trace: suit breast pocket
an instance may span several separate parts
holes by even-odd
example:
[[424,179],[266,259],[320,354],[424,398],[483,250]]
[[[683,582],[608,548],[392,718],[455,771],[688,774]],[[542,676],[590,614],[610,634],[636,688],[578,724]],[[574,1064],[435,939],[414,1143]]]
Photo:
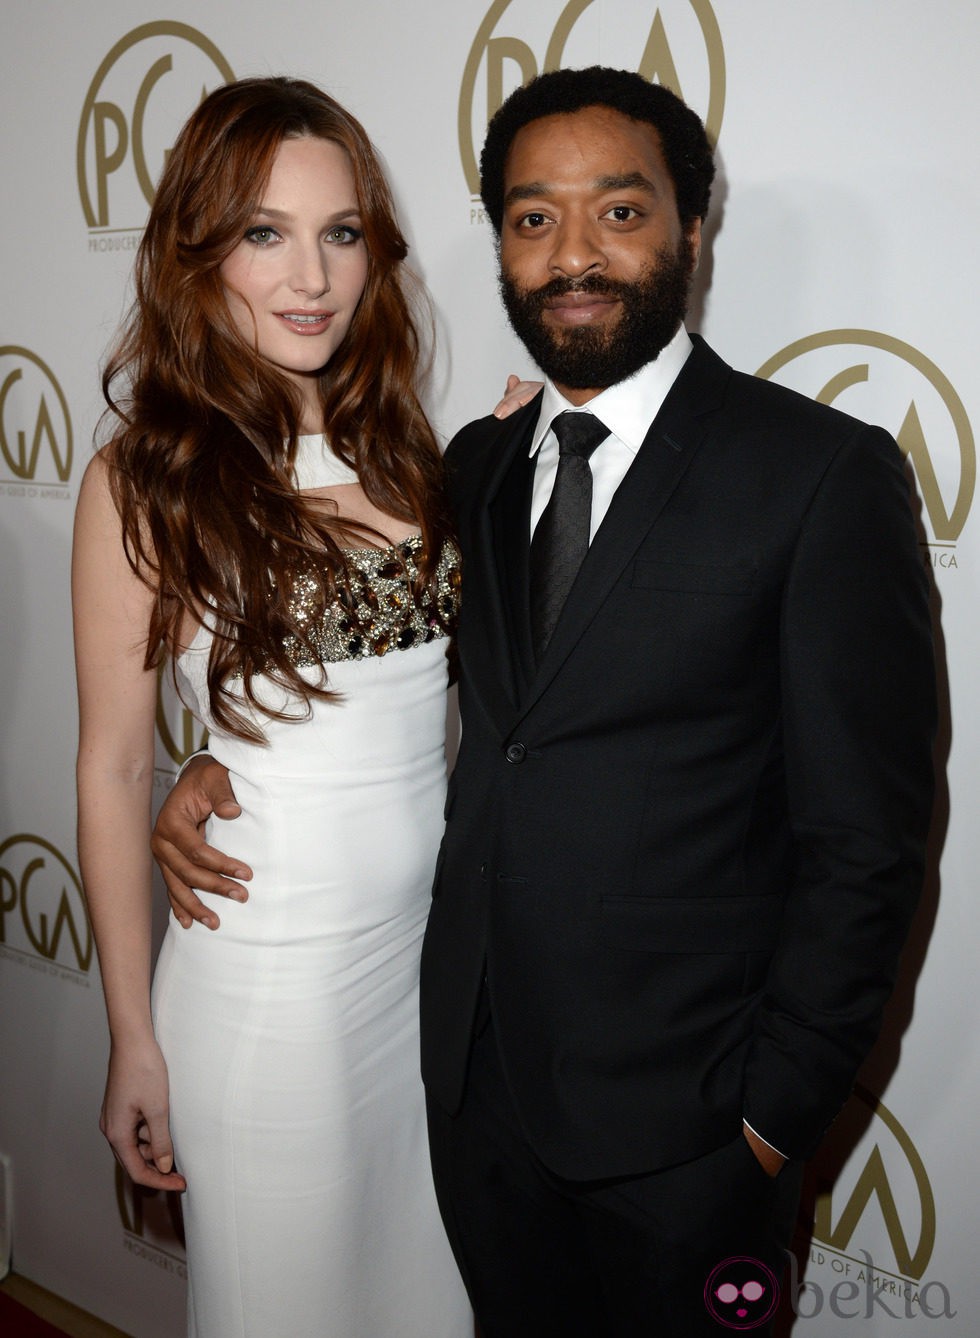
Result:
[[734,687],[750,688],[766,656],[775,653],[779,598],[765,584],[750,559],[730,564],[692,561],[650,554],[635,561],[621,616],[632,619],[633,627],[656,645],[661,666],[668,655],[673,709],[678,712],[717,706],[718,692],[730,693]]

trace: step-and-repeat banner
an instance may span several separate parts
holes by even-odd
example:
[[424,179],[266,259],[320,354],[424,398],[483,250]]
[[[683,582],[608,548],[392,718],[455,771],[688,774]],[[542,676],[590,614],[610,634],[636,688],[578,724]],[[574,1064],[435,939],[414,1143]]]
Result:
[[[72,511],[100,413],[99,363],[128,300],[128,275],[157,176],[177,129],[204,92],[239,75],[287,73],[318,81],[362,118],[387,163],[416,269],[431,292],[437,352],[427,393],[442,437],[495,403],[508,370],[531,370],[497,303],[491,232],[477,197],[477,158],[488,115],[516,85],[543,69],[599,63],[626,66],[674,87],[700,112],[717,142],[720,168],[692,322],[730,362],[889,427],[906,453],[921,522],[922,559],[933,582],[944,721],[938,756],[942,776],[928,886],[883,1036],[810,1174],[783,1304],[795,1335],[972,1338],[980,1331],[973,1146],[980,1099],[973,901],[980,840],[975,814],[980,718],[977,696],[980,506],[974,506],[978,393],[975,232],[980,200],[972,133],[980,120],[980,14],[962,0],[801,0],[437,0],[267,5],[43,0],[9,8],[4,26],[0,170],[4,198],[0,346],[0,744],[0,1152],[13,1210],[0,1227],[18,1271],[139,1338],[169,1338],[182,1329],[185,1277],[178,1203],[127,1184],[96,1128],[108,1045],[96,961],[80,889],[74,831],[74,699],[68,578]],[[162,796],[199,732],[164,686],[158,708],[157,790]]]

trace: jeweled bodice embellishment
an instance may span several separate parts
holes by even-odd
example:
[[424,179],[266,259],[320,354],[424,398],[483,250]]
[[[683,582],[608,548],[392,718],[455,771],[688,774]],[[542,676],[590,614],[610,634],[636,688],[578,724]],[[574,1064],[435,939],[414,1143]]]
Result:
[[460,589],[460,555],[454,543],[445,541],[437,570],[437,590],[434,597],[426,590],[417,595],[418,560],[422,551],[422,536],[414,536],[386,549],[366,548],[342,549],[349,573],[349,592],[343,591],[338,601],[324,611],[317,580],[308,574],[295,579],[289,607],[296,620],[309,627],[309,646],[290,636],[283,645],[291,662],[298,668],[383,655],[452,635],[458,613]]

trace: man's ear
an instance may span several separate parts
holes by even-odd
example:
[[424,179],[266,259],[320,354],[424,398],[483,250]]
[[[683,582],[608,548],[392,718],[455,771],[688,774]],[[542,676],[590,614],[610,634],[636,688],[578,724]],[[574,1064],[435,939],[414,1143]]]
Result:
[[686,230],[686,234],[691,256],[691,274],[695,273],[699,267],[702,241],[702,220],[696,217],[691,221]]

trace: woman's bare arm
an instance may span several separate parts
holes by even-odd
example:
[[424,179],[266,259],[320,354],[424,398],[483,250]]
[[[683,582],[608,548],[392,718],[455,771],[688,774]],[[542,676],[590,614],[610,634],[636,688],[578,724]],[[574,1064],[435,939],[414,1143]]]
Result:
[[148,839],[153,768],[156,673],[143,667],[152,592],[133,574],[122,548],[120,521],[109,491],[106,459],[100,454],[90,463],[80,489],[71,568],[80,726],[77,768],[79,861],[99,956],[111,1037],[110,1065],[100,1124],[118,1160],[137,1183],[160,1189],[183,1189],[186,1182],[173,1169],[167,1070],[154,1036],[150,1012],[151,944],[151,865]]

